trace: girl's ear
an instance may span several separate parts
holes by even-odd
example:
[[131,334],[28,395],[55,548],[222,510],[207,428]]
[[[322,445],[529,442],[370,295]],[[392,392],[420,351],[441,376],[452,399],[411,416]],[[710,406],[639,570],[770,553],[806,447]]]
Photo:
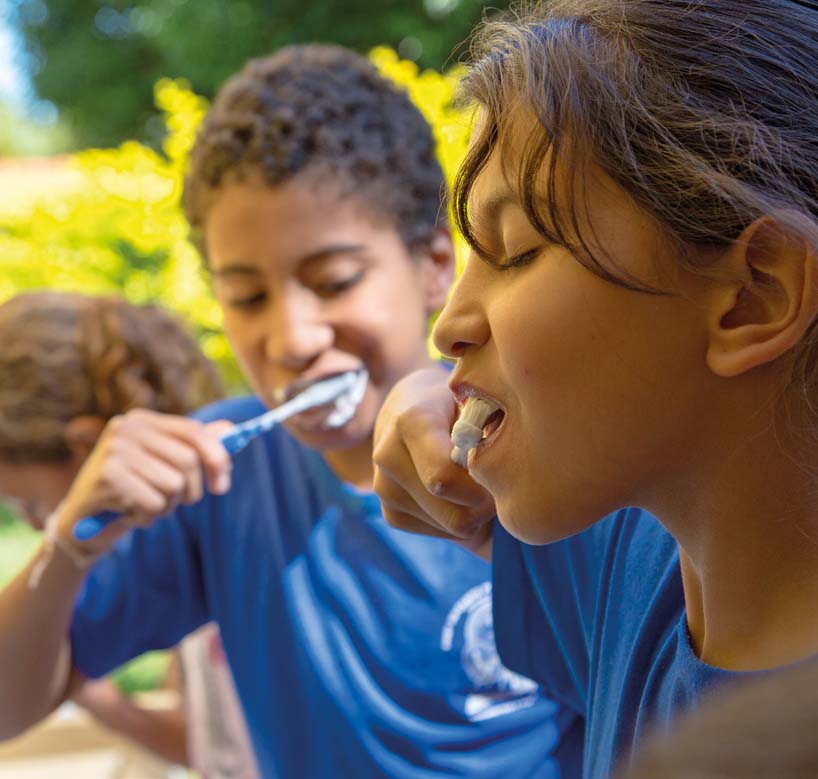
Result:
[[715,374],[725,377],[736,376],[772,361],[784,354],[800,341],[818,313],[818,280],[816,252],[806,241],[769,217],[762,217],[746,228],[740,237],[727,251],[722,260],[725,269],[740,281],[718,285],[709,309],[707,364]]
[[437,227],[431,239],[417,255],[416,261],[420,263],[421,279],[426,301],[427,313],[431,315],[439,310],[444,306],[449,291],[454,281],[455,265],[455,256],[453,243],[450,230],[444,227]]
[[106,424],[106,420],[100,417],[92,415],[73,417],[66,425],[64,436],[65,441],[75,460],[80,463],[86,459],[96,444]]

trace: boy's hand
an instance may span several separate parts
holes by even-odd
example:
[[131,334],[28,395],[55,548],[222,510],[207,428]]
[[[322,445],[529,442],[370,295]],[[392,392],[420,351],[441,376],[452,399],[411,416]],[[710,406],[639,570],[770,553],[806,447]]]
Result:
[[[205,482],[212,493],[223,494],[230,488],[231,460],[219,439],[233,424],[223,421],[206,424],[192,419],[145,410],[135,410],[110,420],[90,456],[81,469],[68,494],[57,510],[56,532],[66,543],[90,553],[103,553],[131,526],[144,526],[183,503],[190,504],[202,499]],[[89,541],[80,542],[73,537],[73,527],[81,519],[104,511],[116,512],[123,515]]]
[[455,401],[446,384],[448,373],[438,368],[419,371],[408,376],[396,384],[384,402],[375,425],[373,459],[375,467],[374,488],[382,502],[384,517],[394,527],[417,533],[453,538],[482,556],[486,556],[490,544],[491,522],[495,512],[492,497],[470,477],[467,471],[452,462],[450,432],[457,413]]

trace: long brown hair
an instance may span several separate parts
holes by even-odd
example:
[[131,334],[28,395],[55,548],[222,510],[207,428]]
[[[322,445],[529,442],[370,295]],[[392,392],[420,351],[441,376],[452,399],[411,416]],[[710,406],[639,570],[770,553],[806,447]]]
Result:
[[[552,0],[515,19],[485,24],[475,39],[476,61],[463,85],[460,98],[483,106],[486,120],[458,177],[455,196],[460,229],[476,244],[468,217],[468,195],[476,177],[519,104],[531,109],[539,126],[532,127],[519,172],[520,191],[532,222],[551,238],[571,248],[576,223],[567,224],[554,199],[547,197],[546,214],[541,213],[536,192],[553,193],[553,177],[562,154],[579,157],[578,148],[588,149],[591,158],[679,241],[688,244],[730,244],[757,216],[775,214],[818,241],[818,4],[768,0]],[[604,276],[606,270],[590,260],[594,270]]]
[[107,419],[137,407],[182,415],[222,396],[222,386],[214,365],[202,354],[193,338],[173,316],[156,306],[136,306],[116,297],[95,297],[55,292],[35,292],[19,295],[0,305],[0,458],[9,462],[58,462],[70,456],[63,434],[66,423],[77,416],[92,415]]

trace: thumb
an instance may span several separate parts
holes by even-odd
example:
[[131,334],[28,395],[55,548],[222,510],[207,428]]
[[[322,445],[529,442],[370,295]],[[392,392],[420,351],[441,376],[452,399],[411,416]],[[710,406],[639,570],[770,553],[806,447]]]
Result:
[[217,420],[206,424],[205,429],[216,438],[221,438],[229,432],[235,427],[234,423],[228,420]]

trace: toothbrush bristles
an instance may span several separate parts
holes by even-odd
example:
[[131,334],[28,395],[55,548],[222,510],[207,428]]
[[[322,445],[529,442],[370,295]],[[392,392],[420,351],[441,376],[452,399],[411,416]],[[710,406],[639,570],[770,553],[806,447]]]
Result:
[[468,467],[468,452],[478,445],[483,436],[483,427],[487,420],[496,409],[493,404],[480,398],[471,397],[465,403],[460,416],[454,423],[451,433],[453,448],[451,455],[452,460],[464,468]]

